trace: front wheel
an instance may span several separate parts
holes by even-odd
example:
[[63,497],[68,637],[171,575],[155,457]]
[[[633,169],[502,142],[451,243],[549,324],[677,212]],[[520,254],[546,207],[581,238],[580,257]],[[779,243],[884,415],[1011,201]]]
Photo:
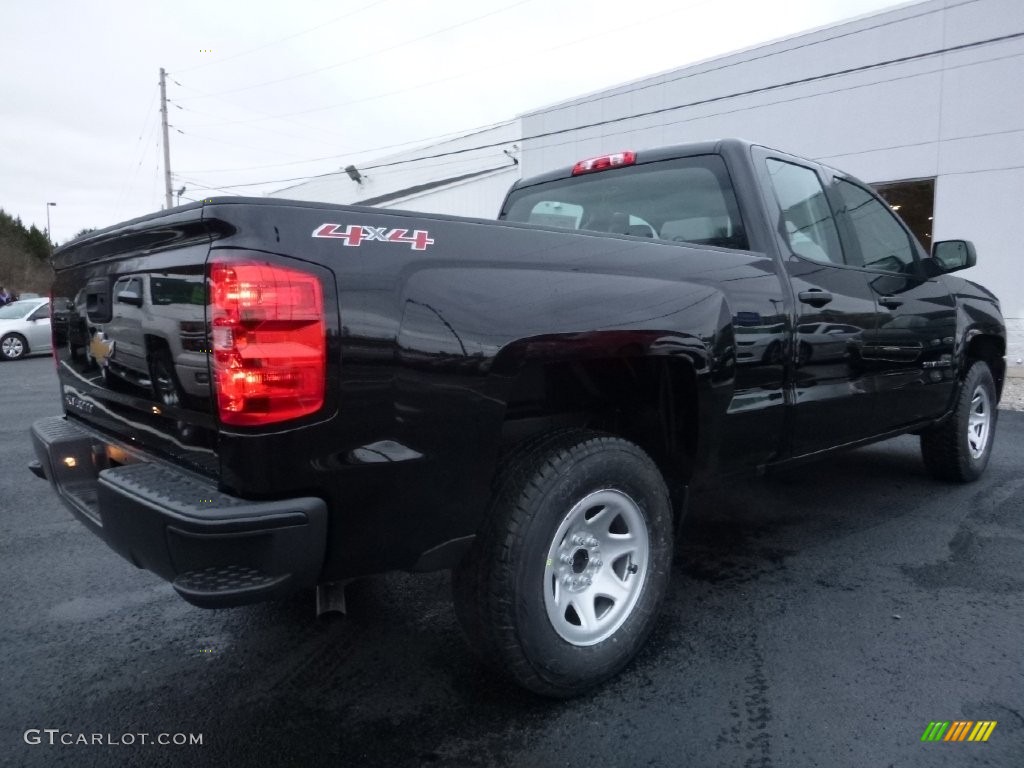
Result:
[[972,364],[963,380],[951,418],[921,434],[920,443],[925,464],[929,472],[938,479],[956,482],[970,482],[980,477],[988,463],[994,439],[997,419],[997,399],[994,381],[988,366],[984,361],[977,361]]
[[28,346],[25,338],[20,335],[15,333],[11,333],[0,339],[0,353],[5,360],[16,360],[25,356],[28,351]]
[[576,695],[614,675],[632,659],[651,632],[667,588],[672,560],[672,517],[668,491],[657,467],[639,447],[622,439],[580,429],[550,434],[513,452],[501,472],[489,516],[471,552],[454,572],[453,585],[457,615],[468,638],[481,657],[526,688],[545,695],[564,697]]

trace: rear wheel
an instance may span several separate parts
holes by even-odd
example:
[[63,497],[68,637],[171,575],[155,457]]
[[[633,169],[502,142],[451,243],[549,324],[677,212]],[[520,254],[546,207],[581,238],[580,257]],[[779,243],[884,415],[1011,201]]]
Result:
[[[149,365],[151,380],[154,396],[165,408],[176,409],[184,408],[189,406],[175,371],[173,361],[169,350],[159,349],[150,355]],[[183,420],[178,419],[175,423],[178,437],[185,443],[191,443],[197,435],[196,427]]]
[[181,389],[174,371],[173,363],[168,352],[161,350],[154,353],[150,359],[150,373],[153,390],[157,400],[165,406],[175,408],[182,406],[182,398]]
[[990,458],[997,420],[997,403],[995,385],[988,365],[982,361],[976,361],[969,368],[960,388],[953,414],[944,422],[922,433],[920,438],[922,453],[927,469],[937,479],[958,482],[970,482],[981,476]]
[[501,474],[488,518],[471,552],[454,572],[453,585],[457,614],[469,640],[483,659],[523,686],[538,693],[560,697],[573,696],[613,676],[633,658],[650,633],[667,588],[672,558],[672,516],[668,493],[657,467],[640,448],[622,439],[579,430],[550,434],[512,453]]
[[4,336],[0,341],[0,354],[7,360],[16,360],[25,356],[28,352],[28,347],[26,339],[19,334],[11,333]]

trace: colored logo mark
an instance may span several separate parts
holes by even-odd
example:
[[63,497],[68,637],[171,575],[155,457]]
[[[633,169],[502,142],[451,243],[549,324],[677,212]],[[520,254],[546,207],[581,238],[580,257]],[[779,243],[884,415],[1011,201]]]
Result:
[[966,741],[979,742],[988,741],[998,721],[931,721],[921,737],[921,741],[946,741],[961,742]]

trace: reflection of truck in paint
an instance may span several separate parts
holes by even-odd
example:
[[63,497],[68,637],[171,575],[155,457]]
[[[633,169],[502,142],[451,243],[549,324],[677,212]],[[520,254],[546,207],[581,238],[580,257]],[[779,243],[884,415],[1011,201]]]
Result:
[[97,328],[110,351],[102,363],[106,376],[115,375],[142,388],[152,388],[158,399],[168,406],[180,405],[183,395],[207,399],[210,393],[208,356],[209,342],[205,321],[196,318],[196,307],[205,307],[204,276],[160,273],[139,273],[118,277],[111,289],[112,304],[110,320]]

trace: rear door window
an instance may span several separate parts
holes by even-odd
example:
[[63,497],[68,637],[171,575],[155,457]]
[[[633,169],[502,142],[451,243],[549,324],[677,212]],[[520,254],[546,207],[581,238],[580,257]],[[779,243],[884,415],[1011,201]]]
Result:
[[796,255],[813,261],[842,265],[846,263],[840,242],[834,217],[818,174],[811,168],[771,158],[766,161],[773,190],[780,209],[790,249]]

